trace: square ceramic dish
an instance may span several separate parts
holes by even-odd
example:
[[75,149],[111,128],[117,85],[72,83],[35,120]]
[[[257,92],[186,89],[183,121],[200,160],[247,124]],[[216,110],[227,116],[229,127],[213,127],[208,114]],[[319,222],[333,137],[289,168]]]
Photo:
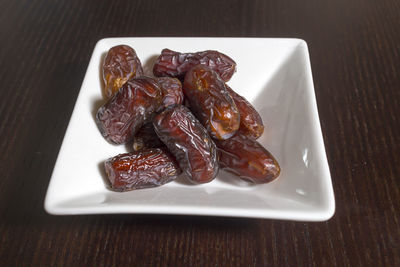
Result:
[[[125,213],[197,215],[246,217],[282,219],[306,221],[321,221],[329,219],[334,213],[335,205],[333,190],[320,126],[307,45],[303,40],[295,39],[251,38],[109,38],[100,40],[95,47],[51,177],[45,202],[45,208],[48,213],[57,215],[80,214]],[[262,185],[249,185],[228,173],[221,171],[215,180],[210,183],[201,185],[188,185],[182,178],[160,187],[119,193],[108,190],[104,181],[103,161],[127,150],[125,146],[112,146],[104,140],[95,124],[94,115],[102,100],[101,90],[102,84],[100,73],[102,60],[109,48],[120,44],[127,44],[135,49],[142,62],[146,73],[150,74],[156,57],[163,48],[186,52],[209,50],[218,50],[232,57],[237,63],[237,72],[228,83],[232,88],[252,102],[263,118],[266,129],[259,141],[277,158],[282,170],[280,177],[271,183]]]

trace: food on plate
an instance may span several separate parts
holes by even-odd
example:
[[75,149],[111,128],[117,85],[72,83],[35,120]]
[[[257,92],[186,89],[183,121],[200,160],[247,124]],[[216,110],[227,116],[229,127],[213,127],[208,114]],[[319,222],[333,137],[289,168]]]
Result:
[[125,83],[119,91],[101,107],[99,109],[96,115],[96,122],[104,138],[111,143],[116,144],[121,144],[132,140],[135,134],[149,118],[151,119],[152,114],[158,109],[162,102],[163,94],[156,80],[148,77],[138,78],[132,79]]
[[240,115],[240,121],[239,132],[250,138],[257,139],[262,135],[264,131],[264,127],[263,122],[261,117],[255,108],[243,97],[236,93],[233,89],[226,85],[227,90],[233,99],[239,111]]
[[228,56],[217,51],[211,50],[193,53],[183,53],[177,52],[167,49],[163,49],[154,66],[153,71],[154,75],[160,77],[165,76],[172,77],[183,78],[187,71],[188,71],[193,67],[200,64],[201,65],[207,66],[217,72],[225,82],[229,81],[236,70],[236,63]]
[[112,97],[129,79],[142,76],[143,75],[143,71],[141,63],[134,49],[129,46],[125,45],[118,45],[110,48],[104,60],[102,68],[103,79],[104,83],[104,89],[103,94],[107,100]]
[[176,159],[180,167],[189,180],[195,183],[207,183],[214,179],[218,172],[217,153],[216,147],[206,130],[190,111],[185,106],[179,105],[168,107],[154,118],[153,122],[156,133]]
[[245,136],[245,135],[239,133],[229,139],[215,141],[218,148],[219,162],[220,168],[239,176],[241,179],[258,184],[271,182],[279,176],[280,172],[280,166],[276,160],[261,144],[254,140]]
[[148,148],[156,148],[165,147],[164,143],[161,141],[155,132],[152,122],[151,122],[144,124],[134,136],[132,146],[134,151],[139,151]]
[[121,154],[107,160],[104,165],[110,184],[111,189],[117,191],[126,191],[143,188],[156,187],[174,180],[181,172],[174,158],[164,149],[156,148]]
[[240,114],[234,101],[228,91],[224,82],[215,71],[203,65],[197,65],[188,71],[185,77],[183,88],[185,96],[190,104],[190,109],[208,131],[212,137],[221,140],[227,139],[235,134],[239,128],[240,122]]
[[162,109],[172,105],[181,104],[183,103],[184,97],[182,89],[182,85],[180,81],[176,78],[166,77],[161,77],[156,79],[163,93],[163,97],[162,104],[159,109]]
[[103,64],[104,94],[108,100],[96,113],[96,122],[104,139],[113,144],[133,143],[128,145],[134,151],[118,155],[105,161],[106,173],[112,190],[122,192],[137,189],[159,186],[172,181],[182,172],[190,182],[197,184],[207,183],[213,180],[221,168],[247,181],[258,184],[271,182],[280,175],[280,167],[277,161],[257,140],[264,132],[263,121],[256,109],[243,97],[238,94],[226,84],[236,70],[236,64],[230,57],[217,51],[210,50],[193,53],[180,53],[167,49],[163,49],[153,68],[154,75],[159,77],[153,78],[144,76],[140,61],[133,49],[125,44],[110,49]]

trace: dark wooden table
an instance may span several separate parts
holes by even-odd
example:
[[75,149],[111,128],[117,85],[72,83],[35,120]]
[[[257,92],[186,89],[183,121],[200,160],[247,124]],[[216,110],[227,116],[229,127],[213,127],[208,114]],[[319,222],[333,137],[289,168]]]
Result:
[[[4,1],[0,2],[0,79],[1,83],[0,118],[0,265],[83,266],[141,266],[208,266],[400,266],[400,14],[399,0],[271,1],[169,1],[82,1],[74,0],[44,1],[32,0]],[[269,220],[203,217],[131,215],[51,216],[43,210],[43,202],[54,164],[95,43],[101,38],[121,36],[297,37],[306,40],[309,46],[319,112],[336,199],[336,214],[327,222],[311,223]]]

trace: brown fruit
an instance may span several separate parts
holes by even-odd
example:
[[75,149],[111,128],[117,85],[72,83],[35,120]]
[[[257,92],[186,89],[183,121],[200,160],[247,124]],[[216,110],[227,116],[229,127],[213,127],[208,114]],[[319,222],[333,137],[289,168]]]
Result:
[[193,67],[200,64],[208,67],[216,71],[225,82],[229,81],[236,70],[236,63],[231,58],[224,54],[217,51],[210,50],[193,53],[183,53],[177,52],[167,49],[163,49],[154,66],[153,71],[154,75],[160,77],[165,76],[183,78],[187,71],[188,71]]
[[164,144],[168,147],[169,151],[173,154],[182,170],[187,176],[189,180],[195,183],[207,183],[214,179],[218,172],[217,155],[217,151],[214,143],[211,139],[206,130],[188,109],[181,105],[169,107],[155,117],[153,121],[154,127],[157,134]]
[[105,163],[105,170],[112,190],[119,191],[127,191],[137,189],[153,187],[159,186],[174,180],[181,172],[175,160],[165,149],[156,148],[154,149],[148,149],[137,152],[125,153],[109,159]]
[[229,139],[215,142],[218,148],[219,160],[220,168],[239,176],[241,179],[258,184],[271,182],[279,176],[280,172],[280,166],[274,157],[260,144],[256,141],[241,134],[237,134]]
[[147,77],[142,77],[140,78],[132,79],[125,83],[121,89],[104,105],[100,107],[96,115],[96,122],[102,134],[107,141],[116,144],[120,144],[128,142],[132,139],[135,134],[159,107],[162,100],[162,93],[155,79]]
[[198,65],[194,67],[186,74],[184,82],[184,93],[187,100],[189,101],[191,110],[208,131],[212,137],[220,140],[227,139],[235,134],[239,128],[240,122],[240,115],[235,103],[226,88],[224,81],[211,69],[202,65]]
[[178,79],[169,77],[161,77],[156,79],[159,84],[161,89],[163,93],[163,99],[162,104],[160,107],[161,110],[169,106],[170,106],[183,103],[184,97],[182,89],[182,85],[180,81]]
[[227,84],[226,86],[227,90],[232,97],[239,111],[240,115],[240,126],[238,131],[248,137],[256,140],[263,134],[264,130],[264,126],[261,117],[257,111],[252,105],[251,103],[231,89]]
[[102,66],[103,74],[104,88],[103,95],[108,99],[114,95],[129,79],[142,76],[143,75],[143,71],[140,60],[139,60],[134,49],[126,45],[118,45],[110,48],[104,60],[103,67]]

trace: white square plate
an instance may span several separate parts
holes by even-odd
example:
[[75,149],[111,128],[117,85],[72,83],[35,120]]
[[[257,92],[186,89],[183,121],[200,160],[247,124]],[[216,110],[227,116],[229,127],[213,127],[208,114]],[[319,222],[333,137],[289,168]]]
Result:
[[[200,215],[269,218],[308,221],[321,221],[329,219],[334,214],[335,206],[333,190],[318,115],[307,45],[303,40],[295,39],[249,38],[110,38],[100,40],[95,47],[51,177],[45,202],[45,208],[48,213],[60,215],[75,214],[127,213]],[[265,134],[258,140],[277,158],[282,170],[280,177],[272,183],[261,185],[250,185],[227,173],[221,171],[215,180],[210,183],[201,185],[189,185],[179,179],[161,187],[120,193],[111,191],[104,184],[103,161],[127,150],[125,146],[113,146],[105,141],[95,124],[94,115],[102,100],[100,71],[102,59],[109,48],[120,44],[127,44],[135,49],[144,66],[145,72],[150,73],[155,59],[163,48],[186,52],[209,50],[218,50],[232,57],[237,63],[237,71],[228,83],[232,88],[252,102],[261,115],[266,126]]]

